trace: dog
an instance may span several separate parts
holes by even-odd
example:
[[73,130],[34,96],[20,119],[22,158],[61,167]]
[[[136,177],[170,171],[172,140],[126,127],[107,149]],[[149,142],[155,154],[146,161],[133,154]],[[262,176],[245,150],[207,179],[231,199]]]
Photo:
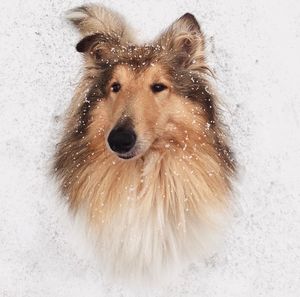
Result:
[[156,282],[179,272],[183,263],[187,263],[206,253],[230,209],[233,179],[236,171],[236,166],[224,127],[220,121],[218,99],[211,83],[212,74],[206,62],[204,37],[196,18],[188,12],[178,19],[151,43],[137,44],[133,34],[119,14],[105,7],[91,4],[70,10],[66,16],[79,31],[82,37],[75,49],[82,54],[84,61],[84,72],[67,113],[64,132],[55,154],[53,170],[63,196],[70,210],[74,215],[83,217],[86,229],[99,256],[105,273],[119,279],[129,281],[145,280]]

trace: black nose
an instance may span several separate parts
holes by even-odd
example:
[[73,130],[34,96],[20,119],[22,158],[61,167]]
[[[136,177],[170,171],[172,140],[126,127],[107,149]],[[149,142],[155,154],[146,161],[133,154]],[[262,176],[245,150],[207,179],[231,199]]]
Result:
[[118,153],[126,153],[130,151],[133,147],[135,145],[136,139],[136,135],[133,129],[129,128],[119,127],[120,128],[113,129],[110,133],[108,137],[108,141],[110,148],[114,151]]

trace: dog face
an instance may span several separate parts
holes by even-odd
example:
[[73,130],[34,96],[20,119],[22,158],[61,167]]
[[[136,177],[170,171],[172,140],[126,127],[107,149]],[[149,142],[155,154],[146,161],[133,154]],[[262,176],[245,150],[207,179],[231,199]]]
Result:
[[207,113],[202,106],[181,95],[177,92],[166,65],[157,63],[137,70],[129,65],[117,65],[112,72],[112,77],[107,83],[105,87],[105,96],[94,108],[91,112],[89,122],[89,128],[87,132],[89,138],[93,139],[93,145],[103,145],[100,143],[105,141],[107,149],[112,153],[123,159],[137,158],[142,156],[152,149],[165,149],[176,142],[176,146],[184,141],[181,134],[183,130],[198,134],[200,140],[201,132],[205,131],[205,124],[208,120]]
[[[107,85],[106,98],[104,99],[103,106],[96,109],[92,114],[94,121],[91,125],[91,135],[97,133],[97,127],[105,127],[103,133],[108,149],[119,157],[124,159],[137,158],[145,154],[150,148],[153,142],[161,138],[162,133],[166,126],[172,110],[172,85],[162,66],[154,65],[137,71],[128,65],[120,65],[116,66],[112,74],[112,78]],[[102,135],[100,140],[98,141],[104,141]],[[104,117],[106,123],[103,122]]]
[[[206,135],[207,126],[211,127],[215,126],[214,111],[214,101],[210,92],[208,83],[205,78],[199,76],[199,71],[203,74],[207,73],[207,68],[204,62],[203,49],[204,44],[202,34],[196,20],[190,15],[185,15],[174,24],[151,45],[138,46],[122,43],[116,38],[99,33],[92,36],[85,37],[77,46],[78,51],[85,53],[86,62],[96,78],[92,87],[86,98],[86,102],[78,112],[80,120],[78,130],[81,135],[86,135],[92,142],[91,148],[103,147],[103,142],[108,151],[122,159],[139,158],[152,149],[163,149],[173,145],[182,146],[186,145],[185,140],[189,133],[196,134],[199,141]],[[182,131],[186,131],[184,136]]]

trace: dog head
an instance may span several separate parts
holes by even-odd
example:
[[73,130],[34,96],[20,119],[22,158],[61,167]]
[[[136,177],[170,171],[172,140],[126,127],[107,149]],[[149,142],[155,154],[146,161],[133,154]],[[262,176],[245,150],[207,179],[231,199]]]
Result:
[[[67,119],[65,133],[56,153],[55,164],[56,174],[61,177],[63,192],[69,196],[76,190],[73,184],[89,175],[89,165],[96,162],[106,170],[110,170],[104,165],[114,164],[135,166],[135,162],[141,162],[152,154],[158,154],[163,158],[164,154],[181,158],[184,154],[198,161],[200,155],[203,161],[219,164],[224,176],[234,171],[234,163],[216,112],[216,98],[209,82],[210,71],[205,61],[204,48],[204,36],[197,21],[193,15],[187,13],[177,20],[157,38],[151,43],[141,45],[134,43],[130,33],[122,18],[110,11],[92,7],[83,7],[73,10],[69,18],[84,36],[75,48],[83,55],[85,65],[84,74],[71,103]],[[74,192],[74,196],[79,197],[80,195]]]
[[77,111],[77,123],[73,132],[80,138],[90,139],[92,149],[104,147],[112,154],[123,159],[139,158],[153,149],[164,150],[171,146],[186,146],[188,134],[192,134],[201,142],[207,135],[207,128],[214,129],[216,122],[214,100],[207,78],[209,71],[204,59],[204,38],[199,25],[193,15],[185,14],[176,21],[151,44],[136,45],[124,38],[113,30],[101,32],[86,36],[76,45],[78,51],[84,54],[86,70],[86,75],[92,78],[87,91]]

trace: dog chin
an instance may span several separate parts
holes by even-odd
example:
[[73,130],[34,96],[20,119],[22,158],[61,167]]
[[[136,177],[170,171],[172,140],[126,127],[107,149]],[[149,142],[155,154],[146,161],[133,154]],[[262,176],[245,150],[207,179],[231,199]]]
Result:
[[135,147],[131,148],[133,149],[126,153],[115,153],[118,157],[119,158],[126,161],[127,160],[135,160],[140,158],[144,156],[148,151],[151,146],[151,143],[147,145],[143,145],[143,146],[138,143]]
[[142,153],[137,151],[133,151],[131,152],[130,150],[130,152],[123,154],[115,154],[121,159],[126,160],[139,159],[137,158],[141,157]]
[[126,155],[117,154],[118,157],[122,159],[127,160],[134,158],[136,155],[132,154]]
[[134,146],[134,148],[129,151],[130,152],[123,153],[113,152],[113,151],[111,152],[119,158],[125,160],[129,160],[137,157],[137,155],[139,155],[137,150]]

